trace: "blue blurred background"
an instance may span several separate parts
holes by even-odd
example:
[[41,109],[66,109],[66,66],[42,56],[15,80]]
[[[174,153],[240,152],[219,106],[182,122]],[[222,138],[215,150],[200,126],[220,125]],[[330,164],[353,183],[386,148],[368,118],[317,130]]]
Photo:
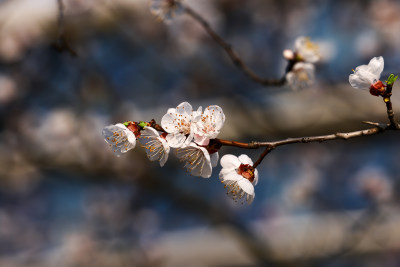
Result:
[[[78,57],[54,49],[58,31],[57,0],[1,0],[0,9],[0,266],[321,266],[400,266],[400,211],[398,207],[400,142],[397,131],[347,141],[339,140],[321,144],[297,144],[276,149],[259,165],[260,180],[255,189],[256,197],[252,205],[243,205],[230,200],[218,179],[219,167],[215,168],[210,179],[192,177],[183,170],[181,164],[172,154],[165,167],[148,161],[144,152],[139,146],[120,158],[114,157],[100,134],[105,125],[128,121],[159,121],[167,109],[187,100],[195,107],[215,104],[223,108],[227,120],[219,137],[239,141],[270,141],[300,136],[366,129],[361,120],[387,122],[385,106],[381,99],[350,87],[347,80],[351,70],[377,56],[385,57],[384,79],[390,73],[399,74],[400,56],[400,2],[387,0],[368,1],[218,0],[184,1],[203,16],[219,34],[232,44],[244,61],[262,77],[281,78],[286,64],[282,57],[282,49],[291,49],[297,36],[308,36],[320,46],[323,59],[318,65],[315,84],[303,90],[294,91],[287,87],[264,87],[252,81],[235,67],[225,53],[193,19],[184,14],[167,23],[160,22],[149,12],[149,2],[141,0],[65,0],[65,38]],[[247,154],[255,161],[261,152],[223,147],[219,154]],[[395,113],[399,113],[400,95],[395,84],[392,97]]]

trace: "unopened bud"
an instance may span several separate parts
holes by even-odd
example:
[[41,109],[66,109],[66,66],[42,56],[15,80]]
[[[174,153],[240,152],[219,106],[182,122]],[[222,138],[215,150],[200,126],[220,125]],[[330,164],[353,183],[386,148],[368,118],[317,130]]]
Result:
[[385,86],[380,80],[371,85],[370,90],[370,94],[376,96],[384,95],[385,91],[386,93]]
[[295,56],[294,57],[294,52],[288,49],[287,49],[283,51],[283,57],[287,60],[293,60]]

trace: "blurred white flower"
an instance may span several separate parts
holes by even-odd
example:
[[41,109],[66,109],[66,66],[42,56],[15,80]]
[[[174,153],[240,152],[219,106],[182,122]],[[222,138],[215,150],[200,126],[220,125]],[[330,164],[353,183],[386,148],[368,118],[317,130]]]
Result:
[[150,10],[153,15],[157,16],[157,18],[166,22],[169,22],[174,16],[183,12],[182,0],[150,0]]
[[219,156],[217,152],[210,155],[208,151],[203,147],[199,146],[192,142],[191,144],[185,147],[179,148],[177,150],[177,156],[180,160],[185,162],[185,166],[184,166],[191,175],[196,176],[200,176],[204,178],[209,178],[212,173],[212,167],[215,167],[217,165]]
[[200,116],[196,116],[194,126],[194,139],[197,144],[203,146],[208,145],[210,140],[216,138],[220,131],[225,121],[225,116],[223,112],[222,108],[216,105],[211,105],[213,106],[208,106]]
[[383,83],[379,80],[384,67],[384,60],[382,56],[378,57],[375,57],[371,59],[368,65],[364,65],[358,66],[355,70],[353,74],[350,74],[349,79],[351,86],[357,89],[370,90],[371,94],[376,95],[385,88],[384,87]]
[[301,61],[303,61],[311,63],[315,63],[320,60],[320,56],[319,49],[318,45],[310,41],[310,38],[302,36],[299,36],[295,41],[295,53],[297,58]]
[[161,121],[161,125],[168,134],[166,138],[169,146],[175,148],[190,144],[193,139],[194,134],[193,129],[195,125],[192,122],[194,121],[195,117],[199,117],[201,114],[201,107],[196,111],[194,112],[191,105],[187,102],[183,102],[176,107],[176,109],[170,108],[167,113],[162,117]]
[[314,83],[315,76],[314,71],[315,73],[315,68],[313,64],[309,63],[299,62],[293,66],[292,70],[287,73],[286,75],[286,79],[290,87],[295,90],[300,88],[304,88],[309,86]]
[[134,133],[127,128],[124,124],[119,123],[115,125],[110,125],[103,128],[103,132],[102,133],[106,141],[110,146],[115,155],[119,156],[126,152],[135,147],[136,143],[136,138]]
[[145,127],[141,132],[140,136],[138,139],[139,141],[146,150],[146,153],[150,161],[154,161],[158,160],[162,168],[167,161],[169,152],[170,152],[170,148],[168,144],[165,139],[164,134],[160,136],[158,132],[154,128],[150,127]]
[[372,167],[366,167],[358,172],[355,179],[356,187],[359,191],[375,201],[380,202],[386,202],[391,200],[393,196],[394,188],[392,180],[390,179],[384,171],[378,168]]
[[253,167],[253,163],[251,159],[246,155],[242,154],[241,156],[237,157],[231,154],[227,154],[222,157],[220,161],[222,167],[223,167],[219,175],[221,182],[225,184],[228,189],[228,194],[235,200],[241,199],[245,197],[247,203],[251,204],[254,199],[255,195],[254,188],[258,181],[258,171]]

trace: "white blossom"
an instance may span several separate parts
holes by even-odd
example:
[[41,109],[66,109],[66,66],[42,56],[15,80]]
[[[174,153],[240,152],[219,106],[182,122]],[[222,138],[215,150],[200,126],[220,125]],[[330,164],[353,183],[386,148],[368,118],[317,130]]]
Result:
[[298,62],[293,66],[292,70],[287,73],[286,75],[286,79],[288,83],[289,86],[294,89],[303,88],[310,86],[314,82],[315,76],[315,68],[313,64],[309,63],[302,62]]
[[170,147],[175,148],[190,144],[191,141],[193,140],[194,134],[193,128],[195,127],[194,123],[195,119],[198,120],[201,113],[201,106],[197,111],[193,111],[192,107],[188,102],[183,102],[175,108],[170,108],[166,114],[162,117],[161,124],[163,128],[168,134],[166,139]]
[[169,22],[174,16],[183,12],[183,9],[182,0],[150,0],[150,10],[153,15],[157,16],[157,18],[166,22]]
[[382,56],[378,57],[375,57],[371,59],[368,65],[364,65],[358,66],[355,70],[353,74],[350,74],[349,79],[351,86],[357,89],[370,90],[371,86],[379,82],[380,77],[384,67],[384,60]]
[[126,152],[135,147],[136,143],[136,137],[134,133],[127,128],[124,124],[119,123],[115,125],[111,125],[104,127],[102,133],[106,141],[109,145],[116,156],[119,156]]
[[308,37],[300,36],[295,41],[295,53],[298,58],[302,61],[308,62],[311,63],[315,63],[320,60],[319,47],[315,43],[311,42],[309,38]]
[[255,196],[254,187],[258,181],[258,173],[257,169],[253,168],[253,162],[248,156],[243,154],[238,157],[228,154],[222,157],[220,161],[222,168],[219,177],[222,183],[224,183],[228,191],[227,193],[235,200],[245,199],[249,204],[253,201]]
[[158,160],[162,168],[167,161],[170,150],[170,148],[167,142],[154,128],[150,127],[145,127],[141,132],[140,136],[138,139],[139,141],[146,150],[146,153],[150,161],[154,161]]
[[194,176],[200,176],[204,178],[209,178],[212,173],[212,167],[215,167],[217,165],[219,156],[217,152],[210,155],[208,151],[203,147],[199,146],[193,142],[188,146],[177,149],[177,157],[181,160],[179,161],[185,162],[185,167],[190,174]]
[[194,139],[197,144],[203,146],[208,145],[210,140],[216,138],[220,131],[225,121],[225,116],[223,112],[222,108],[216,105],[212,105],[207,107],[201,115],[195,117],[194,132]]

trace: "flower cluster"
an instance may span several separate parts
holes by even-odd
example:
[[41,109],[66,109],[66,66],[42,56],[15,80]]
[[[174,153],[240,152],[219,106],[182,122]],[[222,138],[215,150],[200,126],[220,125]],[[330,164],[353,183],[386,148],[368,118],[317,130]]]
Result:
[[[219,158],[218,152],[222,145],[216,138],[220,132],[225,121],[225,116],[222,109],[216,105],[207,106],[203,111],[201,106],[195,111],[188,102],[183,102],[175,108],[170,108],[161,120],[161,125],[157,125],[153,119],[151,122],[127,122],[123,124],[109,125],[103,129],[103,135],[117,157],[135,147],[137,139],[145,149],[148,157],[151,161],[158,161],[162,168],[168,159],[171,148],[176,150],[176,154],[180,161],[184,163],[184,167],[191,175],[206,178],[211,177],[213,167],[217,166]],[[232,155],[225,155],[221,160],[221,164],[223,168],[220,174],[221,181],[229,188],[228,194],[235,199],[240,199],[246,196],[246,202],[251,203],[254,198],[254,191],[253,184],[256,185],[258,178],[258,173],[253,166],[251,159],[245,155],[242,155],[238,158]]]
[[290,67],[286,75],[286,80],[290,86],[294,89],[308,87],[313,83],[315,70],[314,64],[320,60],[319,48],[315,43],[311,42],[309,38],[302,36],[295,39],[295,47],[294,51],[290,50],[284,50],[283,53],[284,58],[290,62]]

